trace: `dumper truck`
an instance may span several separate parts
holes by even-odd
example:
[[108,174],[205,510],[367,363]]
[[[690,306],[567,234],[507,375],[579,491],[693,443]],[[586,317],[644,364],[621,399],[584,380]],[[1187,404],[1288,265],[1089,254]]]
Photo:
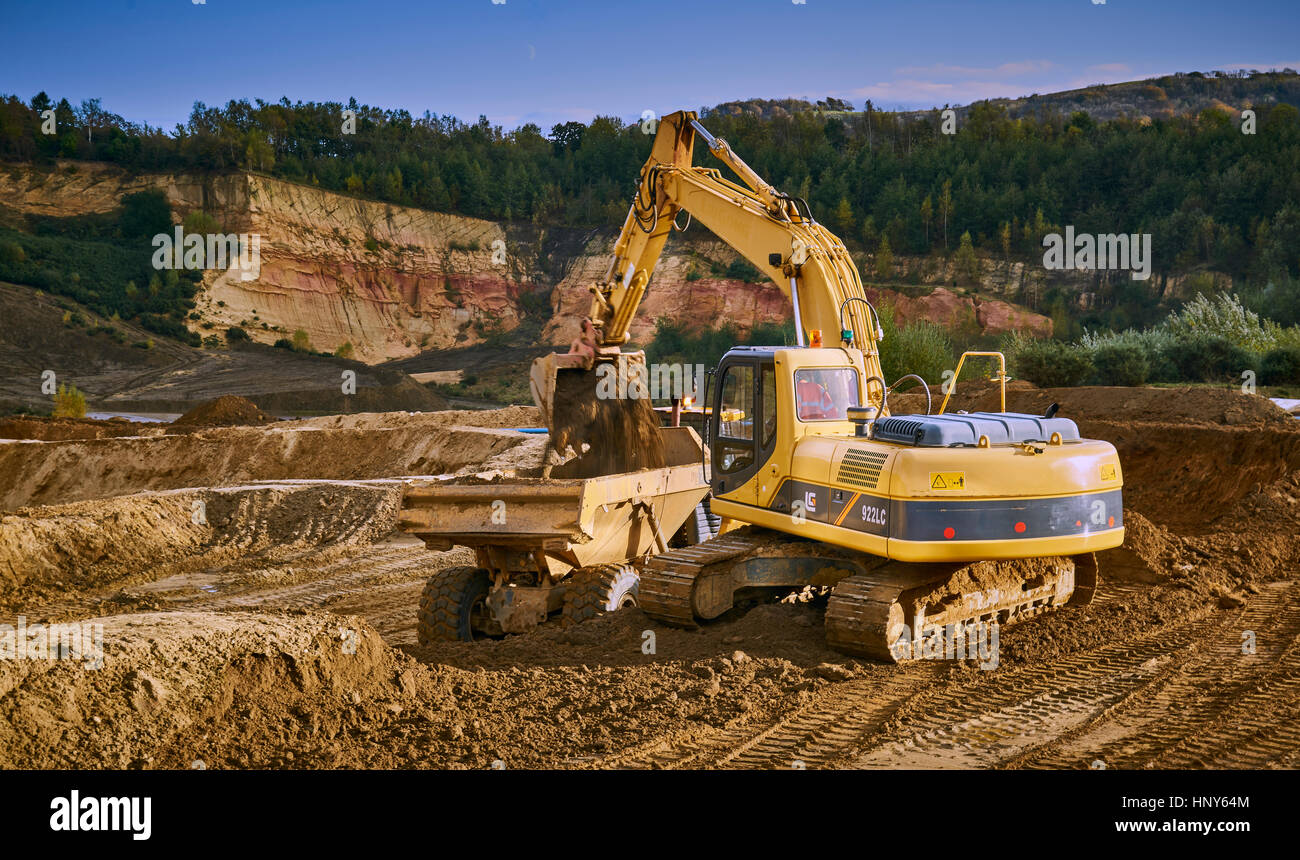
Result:
[[444,551],[460,545],[474,550],[477,564],[440,570],[429,577],[419,603],[417,634],[420,644],[523,633],[554,617],[567,626],[638,603],[639,563],[667,550],[671,538],[689,520],[695,525],[697,510],[708,491],[700,437],[689,427],[662,428],[665,467],[586,478],[567,477],[562,464],[546,478],[519,477],[416,479],[405,487],[398,528],[421,538],[430,549]]

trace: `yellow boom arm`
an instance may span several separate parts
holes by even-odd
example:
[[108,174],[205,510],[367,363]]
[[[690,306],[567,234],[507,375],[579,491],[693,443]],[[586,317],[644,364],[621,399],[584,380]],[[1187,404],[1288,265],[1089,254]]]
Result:
[[[878,322],[866,300],[859,275],[842,241],[813,219],[806,202],[778,192],[737,156],[723,139],[713,137],[699,123],[694,112],[682,111],[665,116],[659,123],[651,154],[642,170],[637,193],[624,224],[604,280],[592,286],[593,300],[590,316],[597,330],[597,348],[614,349],[627,342],[629,326],[642,300],[669,233],[681,211],[700,222],[774,281],[792,302],[799,346],[806,345],[809,331],[822,331],[828,346],[839,345],[844,329],[851,331],[852,346],[864,351],[868,374],[881,375],[877,350]],[[744,182],[743,186],[725,179],[719,170],[693,165],[694,146],[697,138]]]

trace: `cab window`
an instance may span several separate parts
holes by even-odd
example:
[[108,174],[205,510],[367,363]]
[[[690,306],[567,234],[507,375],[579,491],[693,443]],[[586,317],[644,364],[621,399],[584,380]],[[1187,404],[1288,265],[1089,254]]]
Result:
[[733,365],[727,369],[721,388],[721,411],[718,417],[719,435],[715,449],[717,461],[715,465],[720,472],[727,473],[739,472],[754,464],[754,368],[750,365]]
[[859,405],[857,371],[852,368],[812,368],[797,370],[794,375],[795,398],[798,418],[802,421],[845,420],[848,407]]

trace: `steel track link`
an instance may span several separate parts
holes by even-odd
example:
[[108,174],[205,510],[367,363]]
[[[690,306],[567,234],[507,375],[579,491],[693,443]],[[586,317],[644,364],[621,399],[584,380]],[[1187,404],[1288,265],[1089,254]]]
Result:
[[676,627],[693,628],[697,626],[692,601],[693,588],[696,579],[708,565],[731,559],[752,550],[758,544],[754,539],[724,535],[702,543],[673,550],[650,559],[642,568],[638,601],[640,608],[654,620]]

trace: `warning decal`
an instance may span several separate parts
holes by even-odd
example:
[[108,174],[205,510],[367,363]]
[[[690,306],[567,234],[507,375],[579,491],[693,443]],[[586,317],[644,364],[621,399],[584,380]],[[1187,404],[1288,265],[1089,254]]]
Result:
[[938,490],[964,490],[966,487],[964,472],[930,472],[930,488]]
[[1102,481],[1113,481],[1117,479],[1117,470],[1115,464],[1102,464],[1100,467],[1100,477]]

